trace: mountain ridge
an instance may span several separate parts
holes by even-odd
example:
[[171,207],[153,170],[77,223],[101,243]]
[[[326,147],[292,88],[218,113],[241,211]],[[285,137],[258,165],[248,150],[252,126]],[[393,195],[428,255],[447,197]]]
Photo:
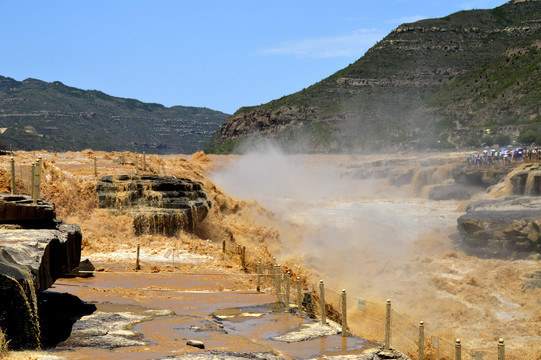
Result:
[[[536,100],[541,94],[540,80],[541,1],[511,1],[494,9],[461,11],[441,18],[429,19],[400,25],[370,49],[357,61],[303,90],[259,106],[241,108],[221,125],[206,148],[207,152],[231,152],[239,145],[262,137],[271,138],[289,151],[306,152],[337,152],[411,148],[418,149],[435,148],[448,149],[493,142],[495,135],[512,140],[525,131],[540,131],[541,110]],[[505,84],[509,78],[520,85]],[[492,130],[489,134],[483,133],[488,125]]]
[[117,97],[109,95],[97,90],[84,90],[65,85],[59,81],[47,82],[32,78],[18,81],[8,77],[0,76],[0,127],[3,131],[0,137],[1,144],[5,147],[11,144],[17,149],[59,151],[91,149],[109,151],[130,151],[154,153],[190,153],[201,150],[209,140],[213,131],[229,115],[224,113],[206,108],[176,105],[169,108],[157,103],[145,103],[135,99]]

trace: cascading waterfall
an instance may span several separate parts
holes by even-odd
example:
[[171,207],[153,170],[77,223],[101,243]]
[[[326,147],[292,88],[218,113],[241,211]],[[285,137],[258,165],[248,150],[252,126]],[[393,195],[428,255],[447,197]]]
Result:
[[167,236],[176,236],[180,230],[194,232],[198,222],[203,220],[210,208],[210,202],[206,198],[206,194],[202,189],[202,184],[191,181],[187,179],[151,175],[133,176],[123,175],[119,176],[103,176],[98,184],[99,204],[101,208],[110,208],[121,213],[125,213],[133,217],[134,230],[137,236],[147,233],[156,234],[163,234]]
[[529,196],[537,196],[541,195],[541,171],[531,171],[528,175],[526,182],[524,191],[524,195]]
[[0,295],[4,304],[0,310],[0,326],[10,340],[10,347],[17,348],[39,348],[41,344],[40,341],[40,328],[38,318],[37,299],[35,285],[31,274],[24,266],[17,264],[9,254],[4,250],[0,248],[0,254],[2,266],[0,280]]

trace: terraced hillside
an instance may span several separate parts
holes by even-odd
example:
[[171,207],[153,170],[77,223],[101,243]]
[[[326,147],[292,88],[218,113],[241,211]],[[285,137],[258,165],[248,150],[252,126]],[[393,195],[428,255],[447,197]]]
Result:
[[14,148],[23,150],[74,151],[89,149],[109,151],[129,151],[153,153],[191,153],[201,150],[209,140],[213,132],[228,115],[224,113],[206,108],[175,106],[168,108],[159,104],[145,103],[132,99],[113,97],[99,91],[87,91],[67,86],[59,82],[49,83],[34,79],[27,79],[21,82],[0,75],[0,142],[2,147],[7,147],[11,144]]
[[214,135],[206,150],[210,152],[230,152],[241,143],[261,137],[272,137],[286,149],[303,152],[341,152],[356,149],[368,150],[416,148],[456,148],[516,140],[522,134],[529,132],[530,140],[541,142],[541,63],[541,1],[511,1],[495,9],[463,11],[441,18],[424,20],[399,26],[373,47],[359,60],[325,79],[301,91],[256,107],[243,107],[226,120]]

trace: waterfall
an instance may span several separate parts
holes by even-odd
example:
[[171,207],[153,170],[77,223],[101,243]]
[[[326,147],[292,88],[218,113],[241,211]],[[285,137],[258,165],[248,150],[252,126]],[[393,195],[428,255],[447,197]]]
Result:
[[524,191],[524,195],[529,196],[537,196],[541,195],[541,171],[537,170],[538,171],[532,171],[528,173],[528,176],[525,185]]
[[0,297],[2,300],[0,304],[0,328],[2,328],[7,338],[10,339],[10,347],[16,349],[28,347],[33,348],[40,348],[40,329],[38,320],[37,299],[35,286],[31,275],[26,266],[18,264],[6,250],[0,248],[0,262],[1,266],[0,277]]

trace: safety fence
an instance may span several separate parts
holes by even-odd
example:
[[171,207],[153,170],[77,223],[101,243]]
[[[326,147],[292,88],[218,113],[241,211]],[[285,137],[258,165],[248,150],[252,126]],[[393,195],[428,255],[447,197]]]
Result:
[[[342,336],[346,337],[350,334],[354,334],[364,339],[380,343],[386,349],[395,349],[407,355],[412,359],[427,360],[505,360],[505,345],[502,338],[492,346],[481,349],[466,348],[459,338],[452,342],[432,334],[426,330],[423,320],[418,322],[392,309],[391,299],[381,303],[373,302],[347,295],[346,290],[338,291],[326,288],[322,279],[316,284],[308,284],[276,264],[265,266],[259,261],[253,273],[248,273],[246,266],[246,249],[240,245],[223,242],[222,247],[223,252],[233,256],[238,256],[241,266],[247,272],[243,274],[236,274],[235,278],[249,280],[258,292],[271,293],[276,297],[276,301],[282,303],[285,309],[302,317],[318,318],[322,325],[326,325],[330,319],[342,327]],[[139,246],[137,252],[136,269],[139,269]],[[511,356],[506,359],[519,359]]]
[[[41,170],[41,164],[39,159],[35,162],[31,164],[23,163],[16,163],[13,158],[9,162],[0,164],[0,166],[8,172],[11,178],[9,187],[12,194],[26,194],[32,196],[33,188],[35,192],[39,188],[38,181],[42,180],[37,177],[41,175],[41,171],[38,174],[37,170]],[[36,197],[39,197],[39,193],[36,193]]]
[[322,324],[326,324],[328,319],[333,320],[342,326],[342,336],[347,336],[348,331],[365,339],[383,344],[385,349],[395,349],[409,355],[412,359],[425,360],[470,360],[505,360],[505,349],[504,340],[500,339],[495,345],[480,349],[471,349],[463,346],[459,338],[452,342],[433,335],[425,329],[424,321],[417,322],[402,314],[392,309],[391,299],[381,303],[376,303],[354,297],[348,296],[345,289],[339,292],[326,288],[322,279],[318,284],[303,286],[300,278],[293,278],[289,272],[284,273],[279,265],[263,267],[259,261],[256,277],[256,289],[260,291],[271,292],[275,294],[278,301],[283,303],[286,309],[296,310],[300,317],[306,315],[320,318]]
[[[42,180],[43,164],[43,160],[41,156],[34,157],[35,160],[29,160],[28,156],[24,161],[15,155],[18,153],[12,153],[13,155],[8,162],[0,162],[0,168],[6,170],[10,175],[11,180],[10,184],[11,194],[22,194],[31,196],[35,203],[40,197],[40,185]],[[98,163],[98,158],[92,155],[87,166],[92,167],[94,176],[97,177],[100,171],[102,172],[106,169],[106,173],[110,173],[112,169],[120,165],[132,168],[135,175],[146,173],[149,169],[147,158],[146,154],[130,154],[122,153],[115,159],[110,158],[108,159],[100,158]]]

